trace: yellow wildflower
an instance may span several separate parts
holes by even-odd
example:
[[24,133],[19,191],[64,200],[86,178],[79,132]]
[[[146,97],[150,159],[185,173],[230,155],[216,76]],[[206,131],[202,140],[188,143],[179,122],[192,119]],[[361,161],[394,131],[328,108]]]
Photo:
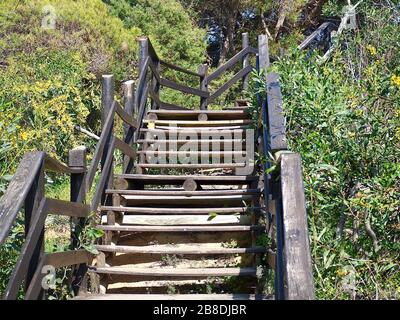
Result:
[[395,85],[399,87],[400,87],[400,76],[393,75],[391,78],[391,82]]
[[22,140],[26,141],[28,137],[28,136],[27,132],[22,132],[21,135],[20,134]]
[[375,47],[370,45],[369,45],[366,47],[368,51],[369,51],[372,56],[375,56],[377,53],[377,51]]

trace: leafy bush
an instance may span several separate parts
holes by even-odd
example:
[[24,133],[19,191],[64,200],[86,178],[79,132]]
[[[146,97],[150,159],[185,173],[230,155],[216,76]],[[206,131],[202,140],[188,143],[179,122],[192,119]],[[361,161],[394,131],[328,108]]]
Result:
[[[96,132],[99,128],[101,85],[100,78],[102,74],[111,73],[115,75],[118,95],[120,81],[137,77],[137,36],[149,34],[165,59],[187,60],[196,63],[201,61],[200,54],[205,45],[196,37],[203,34],[199,28],[192,28],[191,20],[180,5],[173,0],[152,2],[135,7],[135,20],[128,24],[110,12],[110,7],[101,0],[54,0],[50,2],[43,0],[2,0],[0,4],[0,196],[1,196],[24,153],[34,150],[42,150],[59,159],[65,161],[69,150],[78,145],[93,146],[93,142],[74,132],[74,126],[79,125]],[[22,220],[18,220],[6,244],[0,247],[0,294],[3,292],[20,251],[24,236]],[[51,251],[66,245],[64,234],[55,230],[55,236],[47,240],[46,248]],[[93,228],[83,233],[84,245],[88,248],[95,237],[99,236]],[[60,193],[53,198],[65,198],[65,180],[57,181],[51,187]],[[161,16],[165,17],[162,24],[164,29],[159,31],[158,24]],[[55,29],[42,28],[51,24],[54,17]],[[150,13],[148,5],[153,9]]]
[[360,9],[366,20],[360,30],[342,35],[342,50],[336,52],[332,59],[324,65],[320,65],[313,59],[308,60],[295,51],[290,55],[274,64],[273,68],[280,73],[290,148],[302,154],[314,269],[318,298],[335,299],[379,299],[398,298],[400,293],[399,251],[400,201],[400,80],[399,56],[395,49],[400,40],[396,12],[388,8],[365,6]]
[[[206,41],[206,35],[205,30],[198,28],[192,20],[189,14],[189,10],[185,8],[176,0],[104,0],[109,6],[112,14],[119,17],[128,29],[135,25],[141,29],[141,36],[148,36],[151,40],[160,58],[178,65],[193,71],[197,71],[198,66],[205,61]],[[200,98],[189,95],[182,94],[174,90],[164,88],[161,92],[161,98],[163,101],[187,107],[198,107]],[[172,80],[192,85],[197,88],[199,85],[199,78],[166,69],[165,72],[166,77]]]

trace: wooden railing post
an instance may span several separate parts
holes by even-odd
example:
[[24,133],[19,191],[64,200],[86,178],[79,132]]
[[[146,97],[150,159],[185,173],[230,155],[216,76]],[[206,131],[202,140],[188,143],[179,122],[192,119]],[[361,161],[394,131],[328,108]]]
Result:
[[[158,109],[160,107],[157,103],[160,99],[160,84],[157,79],[157,77],[153,74],[152,80],[151,84],[153,92],[156,98],[156,100],[152,100],[151,107],[152,110]],[[159,69],[160,69],[159,65],[160,65],[159,61],[152,61],[149,63],[153,63],[154,65],[154,67],[157,73],[159,73]]]
[[269,48],[268,43],[268,37],[265,35],[259,35],[258,38],[258,48],[259,62],[259,66],[261,70],[264,70],[270,66]]
[[[206,64],[201,64],[199,68],[198,73],[201,74],[200,81],[200,90],[204,91],[208,91],[207,75],[208,69],[208,65]],[[200,97],[200,109],[203,110],[207,110],[208,106],[208,98],[204,97]]]
[[[114,76],[112,75],[103,75],[102,96],[102,128],[104,128],[105,122],[114,102],[114,89],[115,91]],[[111,129],[109,135],[107,136],[105,145],[103,151],[101,161],[101,172],[103,172],[108,151],[109,151],[112,133],[113,133],[113,129]],[[111,174],[107,179],[106,186],[108,186],[110,182],[111,184],[113,179]],[[101,203],[104,203],[105,196],[103,194],[101,198]],[[112,168],[111,171],[112,173]]]
[[[123,86],[124,96],[124,110],[131,116],[133,115],[134,111],[134,82],[131,80],[125,82]],[[132,142],[135,130],[128,124],[124,123],[124,142],[131,146]],[[124,165],[123,169],[124,173],[130,173],[132,170],[134,165],[133,161],[129,156],[125,155],[124,158]],[[134,112],[137,113],[137,110]]]
[[[143,68],[145,64],[146,60],[149,56],[149,42],[148,38],[141,38],[137,41],[139,42],[139,58],[138,69],[139,78],[142,72],[148,73],[146,72],[148,71],[143,69]],[[141,103],[142,95],[145,89],[145,84],[141,88],[138,83],[138,85],[136,93],[138,96],[136,100],[136,104],[137,104],[136,108],[139,109]],[[144,79],[143,84],[147,83],[147,75],[145,75],[143,79]]]
[[[249,35],[246,31],[246,33],[242,33],[242,49],[245,49],[249,47],[250,46],[249,41]],[[243,67],[243,69],[250,65],[249,54],[248,52],[246,55],[245,54],[242,61]],[[248,89],[248,84],[249,74],[248,74],[243,77],[243,89],[244,91]]]
[[140,73],[146,60],[149,55],[149,49],[148,38],[141,38],[137,41],[139,41],[139,63],[138,65],[139,69],[139,73]]
[[[85,178],[87,163],[86,160],[86,153],[87,151],[85,146],[82,146],[75,148],[69,152],[69,159],[68,166],[71,168],[83,168],[85,172],[81,173],[75,173],[71,174],[70,197],[71,202],[85,203],[86,199],[86,195]],[[85,225],[85,218],[81,218],[71,217],[71,250],[77,249],[80,245],[79,237]],[[73,268],[71,286],[75,294],[78,294],[80,288],[87,270],[87,264],[82,264]]]
[[102,126],[103,128],[108,114],[112,106],[112,104],[114,100],[114,76],[112,75],[103,75],[102,78],[102,88],[101,115]]
[[288,146],[287,145],[286,137],[285,118],[283,112],[283,104],[279,81],[279,76],[276,72],[272,72],[267,74],[267,99],[268,115],[269,141],[271,151],[274,152],[281,150],[287,150]]
[[300,154],[284,152],[280,157],[281,171],[281,187],[283,220],[284,256],[283,276],[285,281],[284,298],[288,300],[311,300],[315,299],[315,294],[312,265],[308,232],[306,206],[303,179]]
[[[38,209],[41,202],[44,197],[44,188],[45,184],[44,169],[44,160],[41,167],[38,172],[30,190],[25,200],[25,236],[27,236],[31,225],[31,223],[37,214],[41,214]],[[44,254],[44,229],[43,229],[38,240],[31,258],[28,269],[27,274],[25,278],[25,288],[27,289],[29,286],[37,268],[42,255]]]

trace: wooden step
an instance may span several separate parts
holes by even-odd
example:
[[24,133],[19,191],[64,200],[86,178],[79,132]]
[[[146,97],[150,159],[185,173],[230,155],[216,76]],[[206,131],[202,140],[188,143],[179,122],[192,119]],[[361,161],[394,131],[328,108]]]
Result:
[[151,129],[173,130],[185,129],[186,130],[195,130],[200,133],[204,131],[207,132],[211,130],[238,130],[255,129],[250,126],[252,125],[234,125],[226,126],[228,125],[217,127],[219,126],[213,126],[209,127],[203,126],[186,126],[178,127],[171,124],[170,126],[155,125],[152,124],[148,126],[152,126]]
[[247,141],[244,139],[180,139],[169,139],[165,140],[161,139],[139,139],[138,138],[137,143],[141,144],[145,143],[150,144],[156,144],[154,143],[163,144],[178,144],[176,145],[182,144],[186,144],[189,146],[199,146],[209,144],[209,145],[216,144],[220,144],[224,145],[229,144],[229,146],[240,143],[244,144]]
[[161,204],[177,206],[188,205],[194,206],[199,205],[208,205],[211,203],[217,204],[230,205],[236,204],[237,205],[243,204],[243,202],[248,202],[254,199],[256,197],[252,195],[234,195],[206,196],[208,195],[200,196],[180,196],[178,193],[177,195],[165,196],[161,195],[157,196],[147,195],[123,195],[123,197],[127,202],[126,206],[132,206],[136,204],[143,206],[152,205],[156,206]]
[[161,135],[163,134],[168,135],[172,134],[182,135],[187,134],[189,135],[200,134],[213,136],[218,135],[232,135],[232,137],[243,135],[246,131],[243,129],[215,129],[215,128],[207,130],[189,129],[185,127],[179,127],[175,129],[170,129],[169,127],[166,129],[152,129],[144,128],[140,129],[140,133],[151,135]]
[[[238,216],[234,215],[218,215],[214,218],[210,220],[210,215],[161,215],[157,214],[155,215],[147,214],[145,215],[124,215],[123,218],[122,224],[127,225],[152,226],[216,226],[214,225],[227,226],[247,225],[251,224],[251,217],[247,215],[242,215]],[[102,223],[107,223],[107,216],[103,215],[101,219]]]
[[138,163],[137,162],[136,167],[145,168],[171,169],[228,169],[241,168],[245,167],[246,163],[227,163],[205,164],[178,164],[180,163],[172,164],[156,164],[142,163]]
[[106,231],[134,232],[240,232],[257,231],[264,230],[266,227],[256,225],[252,225],[244,226],[246,225],[224,226],[167,226],[141,226],[119,225],[98,225],[97,228]]
[[253,182],[258,181],[259,177],[254,175],[161,175],[139,174],[123,174],[121,175],[116,175],[117,178],[121,178],[123,179],[142,182],[146,184],[167,184],[182,183],[188,179],[192,179],[201,184],[215,185],[242,184],[248,184]]
[[273,298],[265,295],[243,294],[93,294],[91,295],[81,295],[73,298],[73,300],[137,300],[141,301],[152,300],[158,300],[162,301],[167,300],[197,300],[201,301],[214,300],[270,300]]
[[155,214],[184,215],[201,215],[213,213],[220,214],[248,213],[260,210],[260,207],[234,207],[220,208],[222,207],[214,208],[180,208],[148,207],[138,207],[116,206],[101,206],[100,209],[102,211],[109,211],[130,213],[149,214]]
[[145,151],[138,151],[137,154],[142,154],[148,156],[156,156],[165,155],[172,156],[170,155],[184,156],[189,157],[194,155],[197,156],[204,156],[212,157],[212,156],[239,155],[243,156],[246,152],[246,150],[234,151],[183,151],[169,150],[165,151],[155,150],[147,150]]
[[124,267],[118,266],[116,267],[90,267],[89,271],[90,270],[96,273],[101,274],[111,274],[135,276],[170,277],[214,277],[237,276],[249,276],[256,277],[256,268],[235,268],[237,267],[229,268],[140,268]]
[[239,248],[223,248],[221,247],[217,248],[203,247],[200,245],[195,246],[185,245],[161,245],[139,246],[108,245],[95,245],[96,249],[103,252],[109,252],[122,253],[133,254],[137,253],[150,254],[162,254],[195,255],[216,255],[239,254],[243,254],[266,253],[268,249],[261,247]]
[[248,113],[244,110],[229,110],[231,111],[223,110],[150,110],[147,114],[156,114],[159,119],[175,119],[179,120],[186,119],[196,119],[201,114],[206,114],[209,120],[223,120],[242,119],[247,117]]
[[186,191],[183,189],[178,189],[171,191],[162,189],[146,190],[127,190],[107,189],[106,192],[108,194],[119,194],[123,196],[127,195],[144,196],[153,196],[151,197],[160,196],[184,196],[189,198],[199,196],[218,196],[241,195],[260,195],[262,190],[258,189],[225,189],[217,190],[219,189],[214,189],[195,191]]
[[251,124],[253,120],[249,119],[226,120],[212,120],[208,121],[188,120],[146,120],[148,119],[142,121],[145,125],[150,123],[155,125],[180,126],[193,126],[204,127],[223,126],[238,125]]

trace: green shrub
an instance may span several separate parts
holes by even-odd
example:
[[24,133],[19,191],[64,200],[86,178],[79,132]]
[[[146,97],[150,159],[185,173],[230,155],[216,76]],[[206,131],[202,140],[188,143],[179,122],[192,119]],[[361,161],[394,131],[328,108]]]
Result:
[[318,65],[314,58],[307,60],[295,51],[286,58],[274,64],[273,68],[280,73],[290,148],[302,155],[314,270],[318,298],[335,299],[342,298],[365,299],[379,299],[398,298],[400,293],[399,252],[398,240],[400,221],[399,211],[400,203],[400,71],[399,56],[394,51],[400,40],[393,12],[388,9],[365,6],[360,9],[367,18],[360,30],[343,35],[341,39],[343,49],[336,52],[330,61],[323,65]]

